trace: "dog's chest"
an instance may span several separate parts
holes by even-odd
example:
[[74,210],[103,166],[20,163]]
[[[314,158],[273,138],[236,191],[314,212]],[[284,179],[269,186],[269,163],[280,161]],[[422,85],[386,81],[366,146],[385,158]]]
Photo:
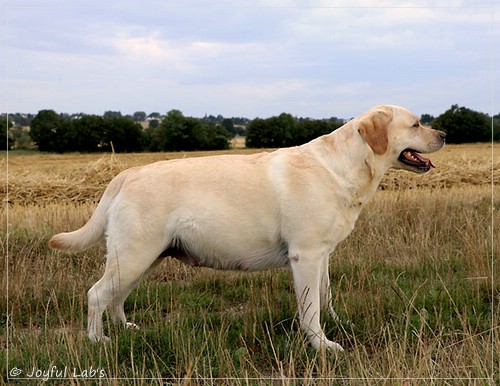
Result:
[[362,203],[354,203],[350,206],[345,208],[343,211],[339,211],[334,218],[331,225],[329,237],[332,249],[336,247],[338,243],[339,243],[349,236],[349,235],[354,229],[356,222],[359,217],[362,207]]

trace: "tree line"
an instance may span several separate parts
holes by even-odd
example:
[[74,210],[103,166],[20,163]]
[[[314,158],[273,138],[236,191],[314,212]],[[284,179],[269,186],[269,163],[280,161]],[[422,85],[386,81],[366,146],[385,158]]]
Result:
[[58,114],[52,110],[41,110],[30,122],[29,134],[39,151],[63,153],[64,152],[104,152],[108,151],[121,152],[164,151],[182,151],[224,149],[229,147],[230,132],[222,126],[194,118],[186,117],[178,110],[172,110],[161,120],[152,120],[150,125],[145,128],[139,123],[130,117],[124,117],[119,114],[109,112],[103,116],[89,115],[68,116],[63,114]]
[[[106,111],[103,116],[79,114],[59,114],[52,110],[42,110],[35,115],[27,116],[14,114],[15,122],[23,121],[24,125],[13,125],[11,115],[8,121],[5,115],[0,116],[0,148],[17,149],[28,148],[34,144],[39,151],[54,152],[104,152],[108,151],[121,152],[219,150],[229,148],[231,138],[237,135],[246,136],[246,146],[257,148],[274,148],[300,145],[324,134],[330,133],[345,123],[345,120],[334,117],[327,119],[298,118],[286,113],[264,119],[229,118],[210,116],[202,118],[185,117],[180,110],[172,110],[163,116],[158,113],[153,113],[148,116],[142,112],[138,112],[131,116],[122,116],[120,112]],[[447,111],[435,118],[428,114],[422,114],[421,122],[446,132],[448,143],[483,142],[492,140],[500,141],[500,114],[495,115],[492,119],[486,114],[453,104]],[[29,131],[22,127],[29,125]]]
[[261,148],[271,148],[295,146],[300,145],[320,136],[332,132],[344,124],[344,120],[333,117],[329,119],[317,120],[300,118],[298,119],[287,113],[283,113],[278,116],[265,119],[256,118],[250,122],[247,128],[246,143],[246,147]]

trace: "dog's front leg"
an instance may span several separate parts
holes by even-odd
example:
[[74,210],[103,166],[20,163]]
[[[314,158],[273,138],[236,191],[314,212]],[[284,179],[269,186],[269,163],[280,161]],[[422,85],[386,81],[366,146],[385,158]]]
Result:
[[322,275],[323,261],[323,257],[321,253],[315,253],[311,251],[303,251],[290,254],[291,265],[298,304],[299,316],[301,327],[307,334],[311,345],[317,350],[328,348],[337,351],[343,351],[342,347],[338,344],[327,339],[320,324],[320,308],[321,304],[320,297],[320,290]]

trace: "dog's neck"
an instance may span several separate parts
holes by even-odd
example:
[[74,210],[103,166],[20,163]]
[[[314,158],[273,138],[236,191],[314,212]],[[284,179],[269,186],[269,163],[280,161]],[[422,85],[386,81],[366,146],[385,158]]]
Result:
[[[303,146],[310,146],[313,152],[319,155],[317,158],[336,180],[348,187],[348,193],[349,200],[353,206],[362,205],[368,201],[376,191],[381,180],[389,167],[385,165],[382,157],[376,155],[358,132],[354,124],[350,122],[331,133],[320,137]],[[335,153],[335,157],[328,156]]]

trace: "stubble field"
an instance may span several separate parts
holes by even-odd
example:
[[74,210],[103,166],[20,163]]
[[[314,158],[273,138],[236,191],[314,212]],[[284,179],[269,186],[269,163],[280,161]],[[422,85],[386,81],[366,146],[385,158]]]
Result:
[[[354,231],[331,256],[330,270],[335,308],[342,320],[338,324],[326,316],[323,320],[328,337],[344,345],[344,354],[315,353],[308,345],[297,324],[297,309],[290,271],[276,270],[249,274],[188,267],[172,259],[167,260],[131,294],[125,305],[127,316],[142,329],[127,330],[105,323],[111,342],[107,344],[92,344],[86,340],[86,292],[103,273],[104,244],[77,254],[64,254],[47,249],[47,241],[53,233],[76,229],[87,221],[107,183],[123,169],[157,160],[208,155],[216,153],[179,153],[96,155],[63,155],[15,154],[3,155],[3,174],[8,170],[8,181],[2,187],[6,200],[2,206],[1,247],[3,252],[1,309],[2,381],[32,384],[33,379],[56,378],[56,384],[82,384],[89,380],[97,384],[320,385],[420,385],[495,384],[499,382],[499,285],[498,251],[500,247],[500,193],[500,145],[448,145],[431,157],[438,168],[424,175],[392,171],[383,179],[380,189],[362,213]],[[242,149],[238,153],[256,152]]]

